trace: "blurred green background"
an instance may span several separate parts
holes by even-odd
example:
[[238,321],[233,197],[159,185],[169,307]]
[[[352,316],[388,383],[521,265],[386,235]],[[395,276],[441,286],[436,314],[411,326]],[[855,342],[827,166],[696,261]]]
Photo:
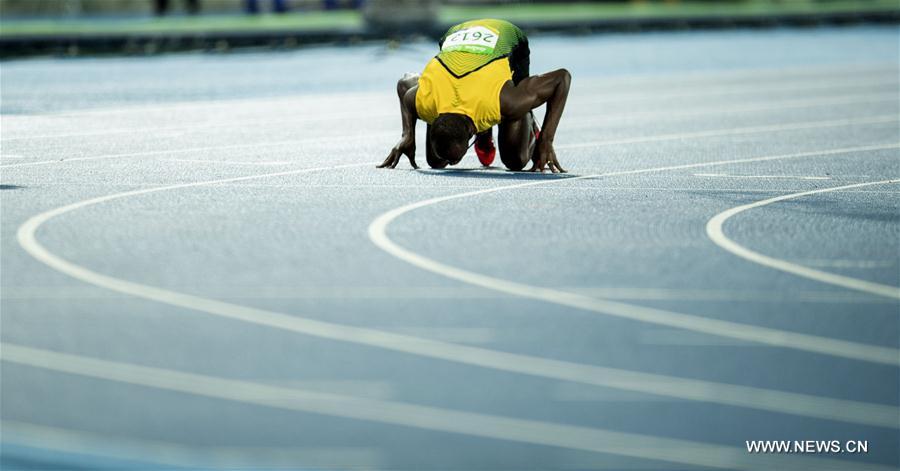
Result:
[[34,55],[143,54],[181,50],[227,50],[244,47],[292,47],[315,43],[352,43],[357,41],[415,35],[438,37],[448,26],[468,19],[490,17],[511,20],[530,33],[545,31],[575,33],[706,28],[760,27],[788,25],[848,24],[866,22],[900,24],[900,0],[631,0],[580,2],[553,0],[527,1],[475,0],[0,0],[0,58]]
[[[365,10],[381,4],[403,5],[405,9],[435,8],[435,20],[442,25],[477,17],[500,17],[513,21],[563,22],[610,19],[673,18],[717,16],[738,18],[748,16],[838,12],[869,12],[898,10],[898,0],[787,0],[686,1],[668,0],[581,2],[540,1],[526,2],[472,0],[443,1],[438,4],[427,1],[366,2],[357,0],[284,0],[280,2],[261,0],[255,2],[257,14],[247,14],[253,3],[246,0],[198,0],[194,3],[181,0],[158,2],[154,0],[0,0],[0,35],[116,34],[203,31],[233,31],[362,28],[365,24]],[[168,3],[168,8],[160,12],[159,3]]]

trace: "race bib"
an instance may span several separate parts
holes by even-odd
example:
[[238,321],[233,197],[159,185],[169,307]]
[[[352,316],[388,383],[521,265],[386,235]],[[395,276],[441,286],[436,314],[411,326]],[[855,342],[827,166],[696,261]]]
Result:
[[443,52],[461,51],[471,53],[488,55],[493,53],[499,38],[498,34],[487,28],[479,26],[469,28],[460,30],[446,37],[441,48]]

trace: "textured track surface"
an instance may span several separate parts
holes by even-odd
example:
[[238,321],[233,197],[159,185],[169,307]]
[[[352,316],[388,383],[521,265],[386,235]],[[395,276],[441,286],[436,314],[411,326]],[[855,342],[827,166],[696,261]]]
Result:
[[[534,175],[479,168],[474,154],[450,171],[374,169],[400,135],[394,83],[402,72],[419,69],[434,52],[430,44],[312,49],[300,52],[4,62],[2,68],[2,225],[2,462],[4,469],[122,468],[465,469],[890,469],[898,466],[900,225],[897,28],[844,29],[532,38],[532,72],[567,67],[575,80],[555,146],[568,175]],[[744,440],[868,440],[868,454],[749,455]],[[731,208],[810,191],[727,213]]]

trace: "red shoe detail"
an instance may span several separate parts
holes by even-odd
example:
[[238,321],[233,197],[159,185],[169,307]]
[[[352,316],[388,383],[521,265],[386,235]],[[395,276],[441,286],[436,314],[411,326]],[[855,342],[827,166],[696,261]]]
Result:
[[486,167],[490,166],[493,162],[495,158],[496,154],[496,149],[493,140],[493,136],[488,142],[488,146],[484,148],[480,146],[478,141],[476,141],[474,148],[479,161],[482,165]]

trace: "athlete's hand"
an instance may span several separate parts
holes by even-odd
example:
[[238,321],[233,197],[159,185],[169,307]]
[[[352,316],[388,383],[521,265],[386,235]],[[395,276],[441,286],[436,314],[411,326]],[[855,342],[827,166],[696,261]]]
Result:
[[416,144],[414,137],[408,137],[404,136],[392,150],[387,157],[377,168],[395,168],[399,162],[402,155],[406,155],[408,158],[411,165],[414,169],[418,169],[415,159]]
[[532,157],[533,167],[528,171],[535,172],[543,172],[546,166],[554,173],[566,173],[566,170],[561,167],[557,159],[552,143],[539,138],[537,141],[533,150]]

